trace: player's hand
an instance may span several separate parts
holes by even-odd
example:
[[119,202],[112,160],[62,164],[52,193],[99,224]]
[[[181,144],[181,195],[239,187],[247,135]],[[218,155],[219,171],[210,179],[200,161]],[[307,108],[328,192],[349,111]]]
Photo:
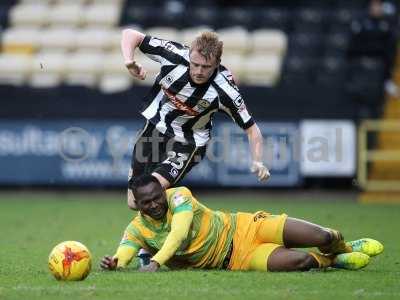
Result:
[[130,61],[132,62],[126,62],[125,65],[128,70],[132,76],[141,80],[144,80],[146,77],[147,72],[144,69],[141,64],[140,64],[135,61]]
[[156,272],[160,267],[160,265],[155,261],[151,260],[149,264],[141,267],[139,270],[141,272]]
[[261,162],[257,161],[253,161],[250,169],[252,173],[256,174],[256,177],[257,175],[259,181],[264,181],[269,179],[270,175],[270,173],[267,167]]
[[117,266],[118,259],[107,255],[103,257],[100,263],[100,267],[104,270],[114,270],[118,267]]

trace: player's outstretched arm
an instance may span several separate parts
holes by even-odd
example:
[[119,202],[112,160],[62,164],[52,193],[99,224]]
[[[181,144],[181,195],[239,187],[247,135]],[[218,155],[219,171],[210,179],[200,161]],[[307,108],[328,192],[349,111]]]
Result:
[[263,151],[263,138],[260,130],[256,123],[255,123],[246,130],[248,137],[251,153],[252,158],[251,171],[257,176],[259,181],[263,181],[269,179],[270,175],[269,171],[262,161]]
[[134,56],[134,52],[137,47],[141,44],[145,36],[144,34],[138,31],[131,29],[125,29],[122,31],[121,48],[124,59],[125,65],[132,76],[133,76],[143,81],[146,77],[146,72],[140,64],[135,61]]
[[115,255],[113,256],[105,255],[102,259],[100,263],[100,267],[104,270],[115,270],[119,268],[125,268],[131,261],[136,255],[138,251],[135,247],[133,247],[126,245],[120,245],[117,250]]
[[171,223],[171,230],[168,235],[162,247],[151,260],[151,263],[147,266],[140,269],[140,271],[147,272],[154,272],[158,270],[160,266],[166,263],[175,253],[178,250],[182,243],[187,237],[192,223],[193,217],[193,211],[182,211],[173,215]]

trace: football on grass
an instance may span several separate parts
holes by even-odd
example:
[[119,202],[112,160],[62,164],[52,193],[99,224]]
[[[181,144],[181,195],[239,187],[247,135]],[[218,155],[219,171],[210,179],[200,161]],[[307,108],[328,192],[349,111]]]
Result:
[[49,256],[48,266],[50,271],[54,276],[57,280],[74,281],[81,280],[85,279],[88,275],[91,269],[91,255],[87,247],[81,243],[76,241],[65,241],[55,246],[51,252]]

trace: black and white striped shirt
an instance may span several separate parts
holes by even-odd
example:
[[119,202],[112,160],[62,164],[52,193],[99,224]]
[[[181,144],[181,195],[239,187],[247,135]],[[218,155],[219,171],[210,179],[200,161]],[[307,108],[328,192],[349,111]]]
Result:
[[194,144],[199,147],[205,145],[210,138],[210,133],[212,126],[212,117],[215,112],[222,111],[228,114],[241,128],[246,129],[253,125],[254,121],[247,109],[242,97],[232,79],[232,75],[226,68],[221,65],[207,82],[200,85],[193,82],[189,74],[189,48],[178,43],[160,39],[146,35],[139,49],[150,58],[161,64],[161,69],[150,92],[146,97],[147,106],[142,112],[143,116],[156,126],[157,130],[166,135],[171,137],[180,142]]

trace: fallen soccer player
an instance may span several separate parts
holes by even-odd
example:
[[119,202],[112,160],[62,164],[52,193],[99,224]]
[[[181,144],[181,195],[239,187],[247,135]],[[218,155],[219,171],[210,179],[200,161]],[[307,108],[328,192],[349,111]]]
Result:
[[[301,220],[289,217],[285,214],[275,215],[262,211],[254,213],[230,213],[211,210],[196,200],[187,188],[181,187],[164,190],[157,179],[149,174],[136,179],[130,186],[137,202],[139,213],[126,228],[123,238],[114,256],[104,256],[100,267],[108,271],[126,267],[142,247],[152,254],[149,264],[142,266],[139,270],[145,272],[154,272],[164,265],[174,269],[179,268],[193,268],[239,270],[284,271],[303,271],[319,268],[335,268],[357,270],[369,265],[370,257],[380,254],[383,250],[383,245],[378,241],[367,238],[346,242],[340,232]],[[304,251],[293,248],[319,247],[319,251]]]

